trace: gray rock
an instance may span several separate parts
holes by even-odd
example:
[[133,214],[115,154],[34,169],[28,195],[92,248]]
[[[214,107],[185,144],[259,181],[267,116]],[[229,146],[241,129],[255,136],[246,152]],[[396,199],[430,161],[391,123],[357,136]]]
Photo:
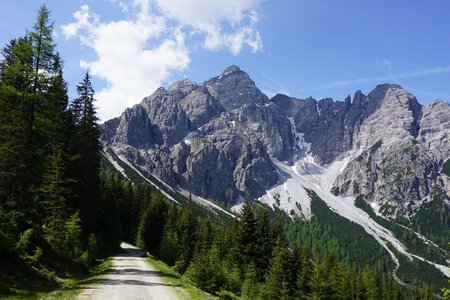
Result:
[[263,104],[269,102],[268,98],[257,88],[255,84],[246,73],[241,70],[237,66],[233,65],[225,69],[222,74],[207,81],[204,84],[212,95],[217,99],[227,111],[229,111],[253,104]]
[[365,195],[366,200],[372,203],[372,207],[389,216],[400,214],[408,216],[417,212],[423,202],[428,197],[442,188],[439,172],[444,157],[448,157],[450,148],[445,138],[450,131],[450,112],[448,103],[437,103],[423,107],[418,103],[416,98],[397,85],[381,85],[368,95],[368,100],[377,103],[352,137],[354,141],[353,149],[361,152],[336,179],[334,191],[343,195]]
[[[160,88],[140,103],[127,110],[119,117],[108,121],[100,126],[103,147],[113,147],[117,151],[173,187],[180,187],[200,196],[217,199],[227,203],[233,203],[245,196],[259,198],[280,180],[270,158],[293,163],[299,155],[312,155],[316,163],[325,165],[352,153],[358,153],[336,179],[333,190],[335,194],[356,196],[361,195],[377,209],[387,215],[405,214],[410,215],[418,211],[424,200],[439,191],[450,191],[450,179],[441,177],[442,164],[450,157],[450,105],[444,101],[421,106],[415,97],[398,85],[384,84],[378,86],[366,96],[359,91],[340,102],[329,98],[318,100],[311,98],[299,99],[280,94],[269,100],[255,85],[248,75],[236,66],[230,66],[220,75],[200,84],[185,80],[174,83],[168,89]],[[305,149],[299,149],[297,144],[299,136],[303,136]]]

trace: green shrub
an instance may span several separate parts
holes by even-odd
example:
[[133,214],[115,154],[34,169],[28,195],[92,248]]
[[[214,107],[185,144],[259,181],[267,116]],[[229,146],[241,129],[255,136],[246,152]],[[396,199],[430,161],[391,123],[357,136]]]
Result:
[[20,252],[24,254],[28,252],[32,243],[31,241],[34,235],[34,230],[32,229],[27,229],[20,235],[20,239],[19,240],[16,244],[16,246],[15,248]]

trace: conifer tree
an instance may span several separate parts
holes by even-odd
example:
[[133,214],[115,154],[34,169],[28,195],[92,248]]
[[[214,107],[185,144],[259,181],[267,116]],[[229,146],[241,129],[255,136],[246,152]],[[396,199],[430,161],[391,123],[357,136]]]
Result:
[[180,213],[176,203],[170,203],[167,214],[163,237],[160,245],[159,254],[162,260],[173,267],[179,256],[179,251],[178,228],[177,224],[179,217]]
[[178,259],[180,254],[179,255],[180,250],[178,236],[176,230],[170,229],[166,226],[163,235],[159,251],[159,255],[162,261],[171,266],[175,264]]
[[332,285],[329,281],[329,271],[325,262],[316,262],[314,269],[311,275],[310,283],[309,284],[311,288],[311,295],[313,299],[333,299],[333,292]]
[[33,151],[30,147],[31,141],[31,124],[29,116],[29,108],[32,100],[32,96],[29,89],[32,82],[32,67],[31,63],[32,57],[32,52],[31,45],[25,37],[20,39],[11,41],[2,51],[4,58],[1,63],[0,86],[0,209],[7,211],[24,209],[29,206],[27,199],[29,200],[29,189],[32,184],[31,168],[33,161]]
[[165,224],[166,214],[167,210],[167,206],[162,198],[162,194],[158,194],[152,198],[146,210],[143,215],[140,223],[138,228],[137,237],[137,245],[142,248],[146,249],[152,253],[157,253],[163,236],[163,232]]
[[195,252],[199,253],[206,250],[210,249],[213,241],[213,235],[214,235],[212,226],[210,218],[207,215],[200,220],[197,230],[196,235],[196,239]]
[[[68,199],[72,193],[70,186],[71,180],[67,171],[68,153],[68,144],[69,138],[68,134],[67,111],[68,100],[67,89],[67,84],[63,78],[62,66],[62,62],[58,53],[54,55],[52,74],[48,81],[45,97],[45,106],[39,113],[39,118],[36,118],[36,122],[39,122],[39,137],[42,150],[45,155],[42,159],[44,171],[43,172],[37,206],[42,213],[41,218],[47,223],[50,221],[53,225],[47,228],[55,227],[57,223],[62,225],[62,221],[69,213],[67,205]],[[53,232],[49,236],[54,236]],[[59,244],[56,240],[55,245]]]
[[46,108],[43,114],[47,127],[44,129],[47,135],[48,143],[48,148],[52,153],[53,151],[52,147],[57,146],[62,146],[66,155],[69,138],[68,110],[67,112],[68,104],[68,93],[67,84],[63,77],[63,63],[58,53],[56,53],[54,57],[53,63],[52,76],[49,80],[49,84],[47,92],[45,96],[46,100]]
[[[32,89],[34,94],[46,91],[46,86],[47,76],[52,72],[53,62],[55,55],[54,51],[55,47],[53,39],[53,23],[50,19],[50,12],[44,4],[39,9],[37,18],[32,30],[28,34],[33,52],[33,78],[33,85]],[[34,105],[32,108],[32,119],[33,117]]]
[[381,282],[378,276],[370,268],[366,267],[363,272],[363,279],[366,290],[367,299],[373,300],[380,299],[382,296],[380,292],[381,292]]
[[191,197],[187,206],[183,207],[180,218],[179,225],[179,243],[180,255],[175,267],[179,272],[184,273],[191,261],[195,250],[196,232],[198,221],[194,209],[193,203]]
[[43,227],[45,236],[48,242],[56,249],[63,251],[60,247],[63,236],[65,221],[69,214],[66,200],[70,194],[69,183],[68,179],[66,175],[65,163],[61,148],[56,147],[51,158],[51,165],[49,165],[43,176],[43,183],[39,191],[39,197],[41,200],[39,203],[40,213],[40,217],[44,224]]
[[256,227],[257,247],[257,251],[255,261],[256,271],[259,279],[262,280],[263,278],[263,274],[267,271],[272,253],[273,249],[273,241],[271,231],[271,227],[269,221],[269,217],[268,210],[264,209],[261,214],[258,218]]
[[32,57],[31,46],[26,38],[21,38],[11,41],[2,51],[3,58],[0,63],[0,245],[0,259],[5,259],[4,254],[13,255],[14,251],[14,245],[19,241],[19,234],[28,228],[26,216],[32,208],[31,203],[32,196],[30,192],[33,177],[30,168],[33,163],[33,152],[30,147],[31,137],[30,123],[28,112],[32,97],[29,88],[31,84],[31,61]]
[[260,281],[257,276],[256,271],[255,269],[250,267],[245,274],[241,290],[241,299],[246,300],[250,300],[263,299],[261,293],[261,286]]
[[99,191],[100,151],[99,135],[96,112],[94,104],[94,93],[89,72],[86,72],[84,78],[77,87],[77,92],[79,97],[74,100],[71,105],[70,114],[73,121],[72,127],[75,132],[71,142],[71,154],[74,158],[71,167],[71,174],[73,174],[76,184],[74,188],[77,192],[76,206],[80,211],[85,237],[97,230],[95,223],[98,207]]
[[188,277],[192,279],[197,286],[206,291],[210,293],[218,292],[225,282],[224,274],[220,256],[219,255],[219,250],[217,245],[213,245],[210,249],[204,249],[196,253],[193,258],[192,262],[189,267],[186,273]]
[[311,261],[311,257],[310,253],[309,248],[303,247],[300,252],[299,265],[297,270],[296,291],[296,297],[300,299],[305,295],[311,293],[310,284],[310,280],[313,268],[313,265]]
[[256,256],[258,255],[258,242],[256,234],[257,234],[257,225],[252,205],[249,199],[246,199],[243,204],[237,229],[236,238],[238,256],[237,260],[240,268],[240,274],[243,279],[247,267],[251,266],[255,267]]
[[270,267],[266,275],[266,281],[264,289],[265,297],[267,299],[289,299],[291,295],[289,295],[289,289],[290,291],[288,276],[288,269],[289,255],[281,239],[278,239],[275,244],[273,251],[272,258],[270,261]]

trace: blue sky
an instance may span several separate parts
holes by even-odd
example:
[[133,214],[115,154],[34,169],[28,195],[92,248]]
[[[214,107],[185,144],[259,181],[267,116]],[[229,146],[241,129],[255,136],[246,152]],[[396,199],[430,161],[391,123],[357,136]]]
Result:
[[279,92],[300,98],[311,96],[315,98],[331,97],[340,100],[360,89],[366,94],[378,84],[386,82],[398,83],[415,95],[423,105],[437,99],[450,100],[450,2],[445,0],[414,1],[400,0],[361,1],[357,0],[219,0],[49,0],[45,1],[23,0],[2,0],[0,14],[0,45],[4,45],[10,39],[24,34],[26,28],[31,28],[40,4],[46,4],[55,22],[55,40],[65,63],[65,77],[69,83],[71,96],[86,69],[90,69],[93,75],[101,120],[117,116],[127,107],[139,102],[160,86],[166,86],[185,77],[199,83],[219,74],[229,65],[236,64],[248,73],[262,91],[271,96]]

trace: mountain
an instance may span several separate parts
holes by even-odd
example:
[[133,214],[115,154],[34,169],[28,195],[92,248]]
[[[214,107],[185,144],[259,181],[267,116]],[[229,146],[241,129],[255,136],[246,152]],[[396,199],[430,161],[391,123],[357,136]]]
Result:
[[449,186],[447,176],[439,174],[443,164],[450,156],[450,106],[444,101],[422,106],[415,97],[398,85],[383,84],[378,86],[366,96],[359,91],[340,102],[329,99],[298,99],[279,94],[269,100],[258,88],[248,75],[236,66],[229,66],[221,75],[199,85],[186,79],[175,83],[167,89],[160,88],[140,103],[128,109],[119,117],[108,121],[101,125],[101,140],[104,147],[110,147],[171,186],[189,191],[196,195],[219,200],[228,204],[235,204],[245,197],[259,198],[280,182],[280,173],[273,160],[293,165],[306,158],[317,167],[326,166],[344,158],[350,158],[350,163],[336,176],[331,190],[335,195],[348,196],[366,195],[366,199],[376,210],[390,216],[401,214],[412,215],[420,209],[422,203],[437,193],[444,192],[448,203]]
[[277,173],[271,161],[272,156],[281,160],[289,160],[293,152],[291,126],[289,120],[278,106],[273,104],[255,85],[248,75],[235,66],[231,66],[224,71],[222,75],[211,79],[202,84],[198,84],[185,80],[175,83],[167,89],[161,88],[138,104],[124,112],[121,117],[108,121],[101,126],[102,140],[104,147],[112,147],[118,154],[122,154],[173,187],[180,187],[200,196],[215,199],[232,204],[246,196],[256,198],[262,195],[278,181]]

